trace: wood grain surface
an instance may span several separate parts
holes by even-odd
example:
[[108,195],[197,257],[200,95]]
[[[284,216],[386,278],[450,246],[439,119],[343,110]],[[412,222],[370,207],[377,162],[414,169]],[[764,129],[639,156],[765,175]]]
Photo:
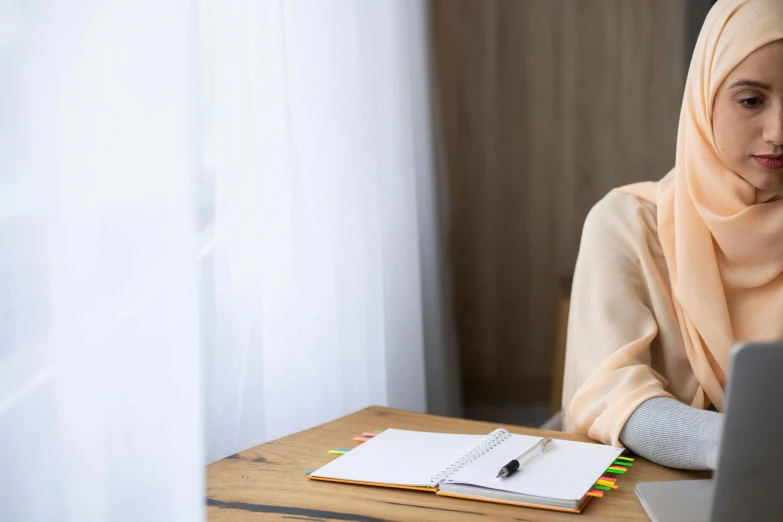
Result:
[[593,499],[580,515],[495,504],[486,502],[440,497],[431,493],[378,487],[330,483],[307,479],[303,469],[316,469],[335,458],[327,453],[332,448],[357,446],[352,438],[365,431],[394,428],[441,432],[486,434],[499,427],[505,427],[514,433],[538,435],[548,434],[558,438],[587,441],[582,436],[415,413],[380,407],[370,407],[334,421],[252,448],[207,466],[207,518],[209,522],[230,522],[264,520],[353,521],[420,521],[453,522],[482,520],[503,521],[566,521],[577,522],[617,520],[632,521],[648,520],[633,491],[634,485],[641,481],[673,480],[691,478],[705,478],[704,474],[671,470],[637,458],[631,471],[618,477],[619,489],[609,492],[603,498]]

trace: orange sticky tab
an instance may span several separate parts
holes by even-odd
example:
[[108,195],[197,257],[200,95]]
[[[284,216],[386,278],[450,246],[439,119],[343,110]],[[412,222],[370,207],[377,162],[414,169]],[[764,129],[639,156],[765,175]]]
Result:
[[370,438],[368,437],[358,436],[353,438],[355,439],[353,440],[360,442],[365,442],[370,440]]
[[616,489],[620,486],[615,485],[613,482],[601,480],[597,480],[596,484],[612,488],[612,489]]
[[593,489],[587,492],[586,495],[596,497],[603,497],[604,495],[602,491]]

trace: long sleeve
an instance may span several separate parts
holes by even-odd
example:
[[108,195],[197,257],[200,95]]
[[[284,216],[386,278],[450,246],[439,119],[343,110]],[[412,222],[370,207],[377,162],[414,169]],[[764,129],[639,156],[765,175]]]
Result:
[[682,342],[668,287],[668,277],[658,241],[654,207],[626,194],[610,193],[592,209],[585,222],[573,283],[569,320],[563,402],[566,430],[584,433],[596,440],[613,445],[621,445],[620,432],[630,416],[642,403],[654,397],[674,398],[690,403],[697,388]]
[[620,440],[628,449],[649,460],[668,467],[695,470],[715,469],[724,414],[693,408],[672,399],[657,397],[645,401],[634,411],[626,423],[620,435]]

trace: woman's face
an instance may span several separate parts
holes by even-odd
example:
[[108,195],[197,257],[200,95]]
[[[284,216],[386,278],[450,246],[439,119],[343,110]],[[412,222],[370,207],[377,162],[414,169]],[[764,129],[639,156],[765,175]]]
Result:
[[783,39],[762,47],[751,54],[732,71],[721,85],[716,95],[713,108],[713,131],[717,147],[722,159],[729,168],[757,189],[767,191],[783,191]]

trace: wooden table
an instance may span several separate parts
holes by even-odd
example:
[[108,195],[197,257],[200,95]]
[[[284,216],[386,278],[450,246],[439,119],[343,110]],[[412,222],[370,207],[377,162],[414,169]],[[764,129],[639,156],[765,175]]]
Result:
[[707,474],[670,470],[637,457],[631,472],[618,476],[619,489],[607,493],[603,498],[593,499],[580,515],[436,496],[430,493],[378,487],[331,483],[307,479],[303,469],[316,469],[335,458],[326,452],[337,447],[353,447],[358,444],[352,438],[366,431],[393,428],[473,434],[486,434],[501,426],[514,433],[556,437],[564,439],[588,441],[586,437],[563,433],[422,414],[380,407],[370,407],[339,419],[244,451],[207,466],[207,517],[209,522],[225,522],[260,520],[423,521],[459,522],[479,519],[489,521],[564,521],[577,522],[617,520],[648,520],[633,490],[637,482],[699,478],[706,478]]

